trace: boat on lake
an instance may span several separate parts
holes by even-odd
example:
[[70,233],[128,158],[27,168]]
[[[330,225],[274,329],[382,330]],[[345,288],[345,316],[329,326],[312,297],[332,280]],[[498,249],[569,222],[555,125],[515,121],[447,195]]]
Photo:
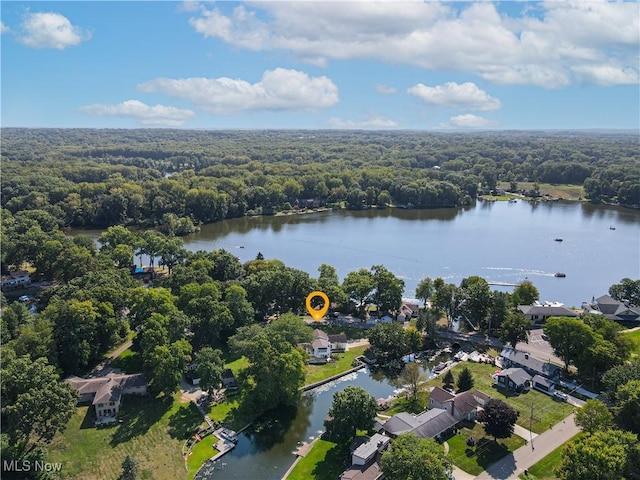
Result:
[[555,238],[554,240],[557,242],[561,242],[564,240],[561,238]]
[[615,230],[617,228],[611,225],[610,227],[609,225],[609,229],[611,230]]
[[562,278],[566,277],[566,274],[561,272],[558,272],[554,274],[555,277]]

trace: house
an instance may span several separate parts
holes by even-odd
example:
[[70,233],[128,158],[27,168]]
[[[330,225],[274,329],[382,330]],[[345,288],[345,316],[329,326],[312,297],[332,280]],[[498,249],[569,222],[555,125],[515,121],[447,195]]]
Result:
[[381,426],[386,435],[395,438],[404,433],[411,432],[423,438],[433,438],[440,440],[453,431],[458,423],[458,421],[444,409],[437,408],[433,408],[422,413],[416,416],[406,412],[402,412],[391,417]]
[[416,303],[404,302],[401,306],[397,318],[399,322],[411,321],[409,320],[418,316],[419,305]]
[[561,372],[561,367],[548,362],[545,362],[534,357],[528,353],[510,348],[504,348],[500,355],[500,360],[502,367],[508,368],[513,367],[521,368],[528,372],[531,376],[536,375],[540,375],[555,381],[559,379]]
[[92,378],[86,379],[74,376],[67,378],[65,381],[71,385],[79,393],[78,403],[86,403],[90,402],[95,407],[96,417],[96,424],[114,421],[119,411],[123,394],[132,394],[143,395],[147,393],[147,381],[143,374],[122,375],[124,374],[110,374],[104,377]]
[[31,281],[29,272],[25,270],[19,270],[21,271],[12,272],[8,274],[1,277],[0,284],[0,288],[2,291],[23,288],[30,285]]
[[222,376],[222,387],[231,390],[237,390],[238,388],[237,382],[235,377],[231,369],[224,369]]
[[340,480],[378,480],[384,477],[383,476],[380,466],[378,462],[374,462],[370,465],[366,466],[357,466],[353,465],[342,473],[340,476]]
[[435,387],[430,394],[429,409],[438,408],[443,409],[449,412],[456,420],[461,421],[463,420],[474,421],[479,410],[483,408],[486,403],[491,397],[477,390],[462,392],[458,394],[453,394],[439,387]]
[[330,343],[332,352],[341,351],[346,351],[347,347],[348,340],[346,334],[331,334],[327,336]]
[[392,323],[393,321],[393,317],[389,314],[387,313],[378,319],[379,324],[380,323]]
[[306,343],[300,345],[311,357],[310,363],[324,363],[331,357],[332,349],[332,345],[327,334],[321,330],[314,328],[313,333],[314,340],[310,343]]
[[352,465],[364,466],[373,460],[379,452],[381,453],[388,448],[391,439],[385,435],[376,433],[365,443],[363,443],[352,452]]
[[532,379],[532,387],[537,390],[547,393],[552,393],[555,389],[555,382],[552,381],[540,375],[535,375]]
[[632,307],[625,303],[614,299],[608,295],[604,295],[596,299],[592,299],[591,303],[584,302],[582,305],[583,312],[589,314],[599,314],[610,320],[618,322],[629,322],[640,323],[640,307]]
[[544,302],[543,304],[536,302],[532,305],[518,305],[518,310],[529,320],[534,324],[544,324],[549,317],[568,317],[575,318],[579,316],[572,310],[565,307],[561,302]]
[[145,267],[131,266],[131,275],[134,279],[138,280],[142,280],[144,283],[148,283],[156,278],[157,274],[155,268],[150,266]]
[[530,389],[532,377],[522,368],[509,368],[493,375],[492,377],[496,382],[497,386],[509,390],[520,392]]

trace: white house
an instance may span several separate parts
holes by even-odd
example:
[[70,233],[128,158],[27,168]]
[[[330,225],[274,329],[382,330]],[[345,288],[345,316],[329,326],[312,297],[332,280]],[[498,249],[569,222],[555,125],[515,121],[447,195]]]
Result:
[[0,290],[9,290],[21,288],[25,287],[31,284],[30,275],[28,271],[24,270],[19,270],[21,271],[12,272],[7,275],[2,275],[0,283]]
[[352,464],[360,466],[366,465],[376,457],[377,453],[382,452],[388,448],[391,438],[381,434],[376,433],[365,443],[362,444],[355,449],[352,454]]

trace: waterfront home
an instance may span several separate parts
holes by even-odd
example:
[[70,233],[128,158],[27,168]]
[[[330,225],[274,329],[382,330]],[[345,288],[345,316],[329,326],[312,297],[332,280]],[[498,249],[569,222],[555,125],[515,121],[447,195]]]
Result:
[[0,285],[0,289],[4,291],[27,287],[31,284],[31,281],[29,272],[25,270],[18,270],[20,271],[11,272],[8,274],[1,277]]
[[523,368],[509,368],[493,375],[492,378],[498,387],[513,391],[520,393],[531,388],[531,382],[532,378]]
[[310,343],[305,343],[298,345],[301,347],[310,355],[310,363],[326,363],[331,356],[332,352],[332,345],[327,334],[321,330],[317,329],[313,329],[313,341]]
[[640,323],[640,307],[634,307],[630,306],[626,303],[618,301],[608,295],[604,295],[595,299],[593,297],[590,303],[584,302],[582,305],[583,312],[587,314],[595,314],[602,315],[609,320],[619,322],[627,322]]
[[561,367],[545,361],[537,359],[528,353],[510,348],[504,348],[500,355],[500,360],[502,367],[506,368],[515,367],[523,369],[532,376],[536,375],[540,375],[555,381],[559,379],[561,372]]
[[452,433],[459,421],[445,410],[440,408],[434,408],[417,415],[413,415],[406,412],[402,412],[391,417],[382,425],[382,429],[388,437],[395,438],[404,433],[411,432],[423,438],[432,438],[439,440]]
[[347,346],[348,340],[346,334],[330,334],[327,336],[331,346],[332,352],[343,351],[347,350]]
[[381,453],[388,448],[391,438],[383,434],[376,433],[364,443],[361,444],[352,451],[352,465],[362,466],[367,464],[375,458],[377,454]]
[[456,420],[460,421],[464,420],[471,421],[475,421],[477,412],[480,411],[491,397],[477,390],[471,391],[471,390],[455,394],[438,387],[436,387],[430,392],[429,409],[438,408],[443,409],[449,412]]
[[93,378],[86,379],[74,376],[65,379],[78,393],[78,403],[86,403],[90,402],[95,407],[96,417],[96,424],[113,422],[119,412],[121,403],[122,395],[129,394],[143,395],[147,393],[147,381],[143,374],[122,375],[113,373],[103,377]]
[[566,307],[561,302],[548,302],[540,303],[536,301],[533,305],[518,305],[518,310],[529,320],[536,325],[544,324],[549,317],[569,317],[574,318],[578,317],[578,314],[572,310]]

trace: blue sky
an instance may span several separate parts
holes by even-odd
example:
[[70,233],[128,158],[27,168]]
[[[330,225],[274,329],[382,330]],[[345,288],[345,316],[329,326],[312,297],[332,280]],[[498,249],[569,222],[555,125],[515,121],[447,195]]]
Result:
[[540,2],[278,1],[274,2],[1,2],[1,68],[2,126],[132,128],[137,127],[236,128],[474,129],[638,129],[640,120],[639,69],[640,8],[637,2]]

